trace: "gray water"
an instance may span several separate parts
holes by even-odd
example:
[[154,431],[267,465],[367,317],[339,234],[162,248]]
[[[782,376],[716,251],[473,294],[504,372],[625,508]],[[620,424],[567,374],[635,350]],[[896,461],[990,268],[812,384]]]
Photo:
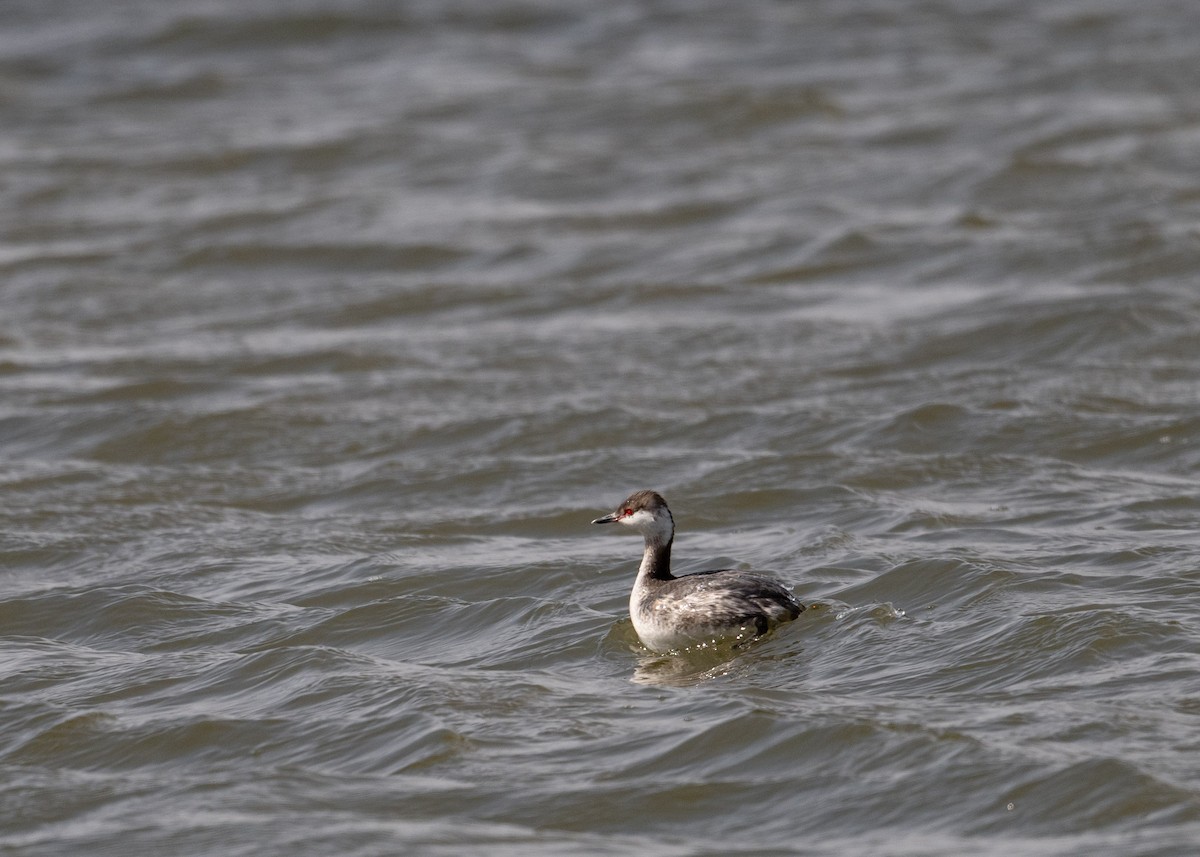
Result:
[[[246,2],[242,0],[6,0],[0,47],[0,852],[25,855],[1105,855],[1194,855],[1200,845],[1200,170],[1200,5],[1147,0],[944,2]],[[745,566],[778,575],[814,608],[747,649],[653,656],[639,646],[625,609],[641,544],[587,524],[643,486],[664,492],[677,520],[676,571]]]

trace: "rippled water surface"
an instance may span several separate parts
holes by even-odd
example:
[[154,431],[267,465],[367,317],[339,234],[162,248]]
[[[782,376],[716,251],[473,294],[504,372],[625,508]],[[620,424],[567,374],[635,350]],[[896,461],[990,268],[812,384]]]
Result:
[[[1200,124],[1200,7],[1186,2],[485,2],[9,0],[0,42],[0,849],[12,854],[341,855],[1194,855],[1200,842]],[[780,576],[814,609],[749,648],[655,656],[640,648],[625,611],[640,543],[587,525],[633,489],[658,488],[676,512],[676,571],[748,566]]]

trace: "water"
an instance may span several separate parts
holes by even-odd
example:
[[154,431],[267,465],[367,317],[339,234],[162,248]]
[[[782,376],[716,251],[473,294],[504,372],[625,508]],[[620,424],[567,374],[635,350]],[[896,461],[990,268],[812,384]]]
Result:
[[[1200,840],[1200,494],[1200,349],[1197,6],[1171,2],[487,3],[8,1],[0,44],[0,849],[12,854],[412,854],[1193,855]],[[678,521],[677,571],[745,565],[778,574],[815,608],[750,649],[654,657],[639,647],[624,611],[640,545],[587,524],[641,486],[663,491]]]

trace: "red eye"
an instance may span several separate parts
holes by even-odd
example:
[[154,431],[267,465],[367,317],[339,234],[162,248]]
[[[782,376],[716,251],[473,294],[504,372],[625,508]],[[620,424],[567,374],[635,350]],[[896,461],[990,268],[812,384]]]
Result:
[[623,510],[623,517],[631,516],[633,513],[632,509],[627,508]]

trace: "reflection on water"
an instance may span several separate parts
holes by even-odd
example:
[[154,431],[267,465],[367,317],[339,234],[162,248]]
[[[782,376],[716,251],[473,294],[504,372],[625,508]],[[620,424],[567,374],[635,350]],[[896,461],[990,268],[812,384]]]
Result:
[[718,651],[710,648],[698,653],[687,652],[652,657],[644,653],[639,658],[632,674],[632,681],[642,685],[686,687],[726,675],[734,668],[733,661],[740,652],[736,650]]

